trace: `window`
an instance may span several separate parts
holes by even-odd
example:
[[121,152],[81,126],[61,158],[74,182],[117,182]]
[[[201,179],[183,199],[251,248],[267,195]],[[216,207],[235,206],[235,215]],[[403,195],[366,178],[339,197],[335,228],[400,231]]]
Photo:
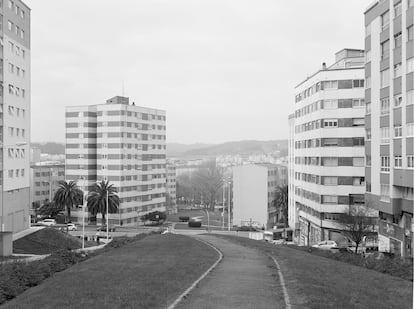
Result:
[[402,135],[402,126],[394,126],[394,137],[401,137]]
[[403,194],[402,195],[404,199],[414,200],[412,199],[414,199],[414,188],[405,187],[403,191]]
[[23,178],[25,174],[25,170],[23,169],[21,169],[21,175]]
[[402,5],[401,0],[400,2],[394,5],[394,17],[396,17],[400,15],[401,15],[402,11]]
[[20,13],[20,15],[22,19],[25,19],[25,13],[21,8]]
[[365,79],[365,87],[366,89],[371,88],[371,77],[369,76],[368,75]]
[[407,105],[414,104],[414,90],[409,90],[411,91],[407,91]]
[[387,27],[389,26],[389,20],[390,16],[389,15],[389,11],[385,12],[382,16],[381,14],[381,22],[382,30],[383,30]]
[[394,65],[394,78],[400,77],[402,73],[402,68],[401,63],[397,63],[399,64]]
[[323,146],[327,147],[338,146],[338,139],[336,138],[326,138],[324,139],[323,140]]
[[402,156],[395,156],[394,159],[394,167],[397,168],[401,168],[402,166]]
[[25,38],[25,34],[24,30],[21,30],[20,32],[20,36],[23,40]]
[[339,80],[338,83],[338,89],[351,89],[353,85],[352,80]]
[[402,103],[402,95],[400,94],[396,95],[394,97],[394,107],[397,107],[401,105]]
[[352,102],[352,107],[355,108],[362,107],[366,104],[365,103],[364,99],[353,99]]
[[401,47],[402,45],[402,34],[401,32],[395,35],[394,36],[394,44],[395,48]]
[[412,7],[414,7],[414,0],[408,0],[407,4],[407,8]]
[[382,201],[389,202],[390,200],[390,189],[388,184],[381,184],[380,189],[380,200]]
[[14,175],[13,170],[8,170],[8,176],[9,178],[13,178],[13,173]]
[[338,202],[338,196],[330,195],[323,195],[322,198],[322,203],[325,204],[337,204]]
[[336,157],[323,157],[322,161],[322,165],[325,166],[338,166],[338,158]]
[[390,170],[390,157],[388,156],[381,156],[381,172],[389,172]]
[[10,21],[8,21],[8,30],[11,31],[12,31],[13,27],[13,23]]
[[414,57],[413,57],[407,60],[407,73],[409,73],[414,72]]
[[366,129],[366,139],[367,141],[371,140],[372,135],[371,134],[371,129]]
[[364,186],[365,184],[365,177],[354,177],[353,180],[353,186]]
[[407,137],[411,137],[414,136],[414,123],[408,123],[407,126]]
[[332,128],[333,127],[338,127],[338,120],[336,119],[324,119],[323,123],[324,125],[324,127]]
[[366,114],[371,114],[371,103],[369,102],[370,103],[366,103],[365,108],[366,106]]
[[323,103],[323,108],[326,109],[334,109],[338,108],[338,101],[336,100],[324,100]]
[[381,135],[381,144],[388,144],[390,141],[390,132],[389,127],[382,127],[381,129],[380,127]]
[[366,164],[367,166],[371,166],[371,155],[366,155]]
[[364,126],[365,124],[365,118],[353,118],[352,121],[352,126]]
[[327,185],[337,185],[338,183],[338,178],[336,177],[323,177],[323,181],[324,183],[322,184]]
[[390,86],[389,85],[390,78],[389,75],[389,69],[387,69],[382,71],[381,72],[381,88],[386,87]]
[[371,50],[369,50],[365,52],[365,62],[367,63],[371,61]]
[[390,110],[389,98],[388,97],[386,98],[381,99],[381,115],[384,115],[389,114]]
[[412,169],[413,167],[414,169],[414,157],[413,155],[409,155],[408,157],[407,155],[407,167]]
[[358,167],[364,166],[364,157],[353,157],[353,166],[360,166]]
[[414,39],[414,27],[412,24],[411,26],[407,28],[407,40],[409,41]]
[[337,89],[338,87],[338,81],[324,81],[324,89]]

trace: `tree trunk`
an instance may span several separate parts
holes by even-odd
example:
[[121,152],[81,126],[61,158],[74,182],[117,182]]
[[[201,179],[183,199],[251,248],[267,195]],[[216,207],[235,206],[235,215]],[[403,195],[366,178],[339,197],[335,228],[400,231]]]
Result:
[[102,222],[103,220],[102,224],[106,224],[105,215],[104,211],[103,213],[102,211]]
[[71,206],[69,205],[67,205],[67,218],[68,216],[67,221],[70,221],[71,213]]
[[358,252],[358,249],[359,243],[356,243],[355,254],[359,253]]

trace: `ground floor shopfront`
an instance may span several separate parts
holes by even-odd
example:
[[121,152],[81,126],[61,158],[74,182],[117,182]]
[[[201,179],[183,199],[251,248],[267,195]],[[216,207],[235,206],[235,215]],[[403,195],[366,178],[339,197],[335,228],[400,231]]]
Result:
[[306,219],[307,218],[299,217],[299,244],[301,245],[310,246],[316,244],[321,241],[328,240],[333,240],[340,244],[344,243],[348,244],[348,239],[343,235],[339,229],[335,229],[325,228],[318,225]]
[[406,257],[413,256],[413,250],[414,240],[413,233],[411,228],[411,224],[407,224],[406,226],[402,227],[397,224],[387,222],[383,220],[379,220],[379,233],[378,238],[379,244],[379,248],[378,248],[380,252],[389,252],[394,254],[398,256],[402,256]]

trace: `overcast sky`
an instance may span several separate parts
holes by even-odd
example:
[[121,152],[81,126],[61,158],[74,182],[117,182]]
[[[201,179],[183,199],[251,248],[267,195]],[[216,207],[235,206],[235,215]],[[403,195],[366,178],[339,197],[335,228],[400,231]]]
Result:
[[25,0],[31,8],[32,34],[32,141],[52,141],[65,142],[64,107],[72,105],[98,104],[113,96],[124,94],[137,105],[165,109],[167,113],[167,142],[196,143],[216,143],[233,140],[254,139],[266,140],[288,138],[287,116],[293,110],[294,86],[318,69],[322,62],[333,63],[335,53],[343,48],[363,48],[363,12],[373,0],[288,0],[110,0]]

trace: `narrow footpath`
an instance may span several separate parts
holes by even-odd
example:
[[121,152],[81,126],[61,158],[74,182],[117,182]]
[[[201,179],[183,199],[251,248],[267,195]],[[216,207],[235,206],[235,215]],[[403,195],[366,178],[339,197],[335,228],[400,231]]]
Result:
[[277,273],[274,262],[268,257],[255,250],[209,235],[198,235],[196,237],[211,244],[220,250],[223,254],[223,259],[219,265],[209,274],[199,284],[176,308],[182,309],[207,308],[218,308],[222,309],[231,308],[243,309],[278,308],[286,308],[282,290]]

